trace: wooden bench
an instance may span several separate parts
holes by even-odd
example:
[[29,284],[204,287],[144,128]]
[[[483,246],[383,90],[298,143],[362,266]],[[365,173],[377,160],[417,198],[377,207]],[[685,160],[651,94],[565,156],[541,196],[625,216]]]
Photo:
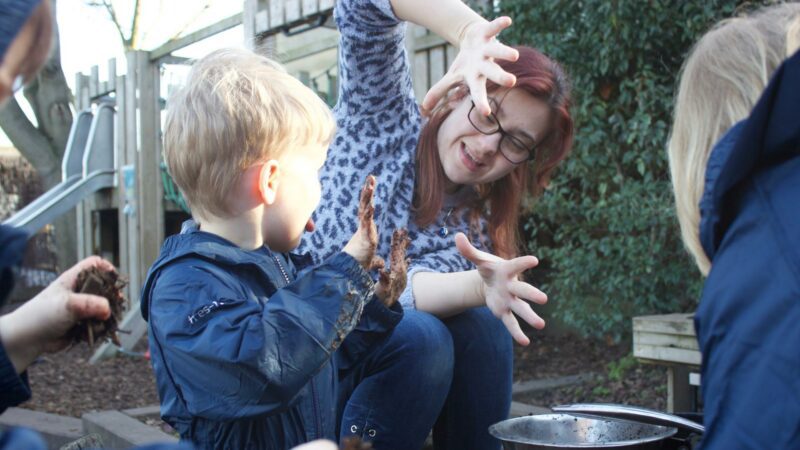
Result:
[[697,392],[700,385],[699,369],[701,364],[701,356],[694,329],[693,314],[673,314],[633,317],[633,353],[636,358],[644,362],[665,365],[668,371],[668,391],[667,412],[694,412],[698,410]]

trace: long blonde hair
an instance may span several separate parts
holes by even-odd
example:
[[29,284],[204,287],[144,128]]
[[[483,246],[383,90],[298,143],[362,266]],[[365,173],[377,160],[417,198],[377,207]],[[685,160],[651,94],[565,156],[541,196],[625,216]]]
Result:
[[699,234],[700,217],[699,202],[703,193],[706,167],[713,146],[732,125],[748,116],[770,78],[781,62],[793,53],[800,43],[800,3],[791,3],[766,7],[747,17],[738,17],[721,21],[695,44],[683,66],[676,96],[673,126],[668,145],[669,163],[682,239],[703,275],[708,275],[711,264],[700,243]]

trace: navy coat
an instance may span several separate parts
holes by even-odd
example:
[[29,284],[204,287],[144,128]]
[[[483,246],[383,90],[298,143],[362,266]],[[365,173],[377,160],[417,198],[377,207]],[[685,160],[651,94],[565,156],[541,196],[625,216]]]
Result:
[[272,253],[265,247],[247,252],[218,236],[195,230],[168,238],[148,276],[142,294],[142,314],[149,322],[150,349],[160,397],[162,418],[201,449],[284,449],[318,438],[336,439],[336,391],[338,371],[349,369],[389,334],[403,315],[399,304],[388,310],[379,300],[372,301],[374,284],[367,272],[350,256],[341,252],[318,267],[309,267],[298,274],[295,264],[306,266],[311,260]]
[[701,204],[700,242],[713,264],[694,320],[703,357],[702,382],[706,431],[703,442],[704,449],[800,449],[800,56],[799,52],[779,68],[748,119],[732,128],[713,150],[707,168],[705,189]]

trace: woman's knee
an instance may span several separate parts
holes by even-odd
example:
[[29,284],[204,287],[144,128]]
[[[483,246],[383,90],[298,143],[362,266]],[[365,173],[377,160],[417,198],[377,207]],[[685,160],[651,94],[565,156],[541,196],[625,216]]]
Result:
[[453,340],[449,331],[442,321],[428,313],[414,310],[407,310],[403,318],[394,330],[387,350],[394,363],[402,365],[414,376],[426,376],[434,378],[445,378],[449,381],[452,374],[454,359]]
[[444,321],[451,335],[457,357],[462,353],[473,354],[477,357],[481,355],[513,355],[513,341],[509,333],[501,321],[494,316],[487,307],[468,310]]

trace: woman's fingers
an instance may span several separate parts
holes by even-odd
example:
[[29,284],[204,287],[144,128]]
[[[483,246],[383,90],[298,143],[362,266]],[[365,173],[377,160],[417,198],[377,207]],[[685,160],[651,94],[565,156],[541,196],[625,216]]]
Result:
[[496,40],[488,43],[484,50],[484,56],[490,58],[505,60],[512,62],[516,61],[519,57],[519,51]]
[[474,264],[479,265],[486,262],[501,261],[502,259],[494,255],[479,250],[472,245],[464,233],[459,232],[455,236],[455,243],[457,248],[462,255]]
[[530,343],[529,339],[523,332],[515,316],[509,311],[500,318],[502,322],[509,332],[514,340],[521,345],[526,346]]
[[512,281],[509,285],[509,290],[511,294],[520,299],[542,305],[547,302],[547,295],[543,292],[531,285],[522,281]]
[[111,313],[108,300],[103,297],[95,295],[79,293],[69,293],[66,306],[72,317],[77,321],[87,319],[96,319],[103,320],[108,319]]
[[500,33],[505,29],[512,25],[512,21],[510,17],[506,16],[501,16],[489,22],[485,30],[484,37],[488,39],[493,38]]
[[433,109],[441,99],[445,96],[455,83],[461,81],[455,73],[449,72],[430,88],[422,102],[422,109],[425,111],[429,111]]
[[545,325],[544,320],[534,311],[529,303],[519,299],[515,299],[510,305],[511,310],[523,320],[536,329],[543,329]]
[[509,273],[516,275],[520,274],[525,271],[533,268],[537,266],[539,262],[537,258],[531,255],[524,255],[507,261],[507,265],[506,267]]
[[481,75],[479,77],[466,80],[467,85],[469,89],[471,98],[475,105],[475,106],[479,113],[483,114],[485,117],[492,113],[488,100],[486,88],[486,81],[485,77]]
[[496,84],[507,87],[513,87],[516,82],[516,77],[504,70],[496,63],[487,61],[483,64],[482,75]]

